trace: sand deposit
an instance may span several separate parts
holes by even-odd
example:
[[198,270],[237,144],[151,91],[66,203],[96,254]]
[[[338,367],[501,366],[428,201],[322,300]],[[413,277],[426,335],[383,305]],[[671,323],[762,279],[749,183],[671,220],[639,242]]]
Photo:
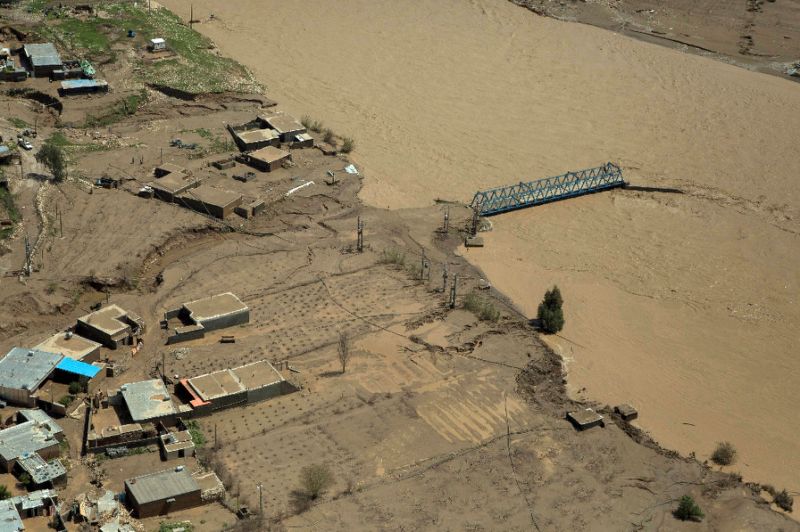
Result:
[[[640,42],[599,29],[542,18],[502,0],[420,0],[413,5],[385,0],[307,1],[301,11],[295,3],[247,0],[233,3],[193,0],[195,16],[205,20],[212,11],[218,19],[195,26],[215,40],[223,52],[247,64],[291,113],[308,114],[358,141],[354,158],[369,175],[362,197],[372,205],[395,208],[429,205],[436,198],[469,201],[475,189],[535,178],[616,160],[634,184],[681,188],[684,195],[617,191],[497,217],[484,250],[469,250],[468,257],[531,316],[545,288],[557,282],[565,294],[567,326],[551,343],[568,361],[572,392],[606,403],[630,402],[640,409],[640,423],[667,447],[707,458],[717,440],[731,440],[740,450],[740,461],[732,467],[751,479],[799,489],[800,448],[794,431],[800,421],[794,399],[800,371],[795,355],[798,341],[800,262],[796,149],[800,142],[800,88],[791,82]],[[188,0],[167,0],[165,5],[188,17]]]

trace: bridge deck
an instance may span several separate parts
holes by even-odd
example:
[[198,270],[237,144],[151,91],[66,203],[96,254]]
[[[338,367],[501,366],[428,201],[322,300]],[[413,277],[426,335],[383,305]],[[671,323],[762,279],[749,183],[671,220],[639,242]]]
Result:
[[621,168],[613,163],[609,162],[602,166],[538,180],[476,192],[470,206],[478,209],[480,216],[486,216],[591,193],[623,186],[625,182],[623,178]]

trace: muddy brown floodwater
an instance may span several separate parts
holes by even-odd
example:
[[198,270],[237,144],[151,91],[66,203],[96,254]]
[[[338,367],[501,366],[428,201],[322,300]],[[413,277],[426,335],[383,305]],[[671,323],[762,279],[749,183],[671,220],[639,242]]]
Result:
[[[640,408],[640,424],[665,446],[707,458],[717,441],[730,440],[739,449],[739,461],[731,468],[749,479],[800,490],[797,393],[800,376],[797,346],[800,342],[800,191],[797,180],[797,147],[800,143],[800,86],[788,81],[623,37],[605,30],[538,17],[503,0],[368,0],[284,2],[192,0],[199,30],[211,37],[224,53],[248,65],[269,88],[269,94],[292,113],[309,115],[357,141],[356,159],[368,176],[362,196],[367,203],[396,209],[430,204],[436,198],[469,201],[475,190],[617,161],[633,184],[681,189],[684,194],[616,191],[495,217],[484,249],[463,252],[530,316],[546,288],[556,282],[564,292],[567,323],[563,333],[548,340],[567,360],[572,394],[608,403],[629,402]],[[166,0],[165,5],[188,18],[189,0]]]

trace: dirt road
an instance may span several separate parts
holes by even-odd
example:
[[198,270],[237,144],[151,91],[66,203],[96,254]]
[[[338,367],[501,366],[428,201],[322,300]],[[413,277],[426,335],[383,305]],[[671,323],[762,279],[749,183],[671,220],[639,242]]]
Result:
[[[741,451],[735,466],[746,478],[799,489],[800,447],[793,430],[800,422],[793,397],[800,375],[797,357],[800,280],[800,200],[793,157],[800,139],[800,89],[791,82],[630,39],[603,30],[538,17],[503,0],[421,0],[413,6],[385,0],[307,1],[301,11],[294,4],[269,0],[222,4],[208,0],[193,0],[195,16],[207,21],[194,27],[210,36],[224,52],[250,67],[288,111],[311,115],[358,142],[355,157],[369,175],[362,197],[371,204],[400,208],[430,204],[436,197],[468,201],[476,189],[549,175],[615,160],[623,166],[631,183],[682,188],[683,195],[618,191],[497,217],[485,250],[469,252],[469,258],[531,315],[545,288],[557,282],[566,296],[567,326],[552,342],[568,361],[573,392],[607,403],[631,402],[641,409],[641,424],[665,446],[707,458],[717,440],[731,440]],[[188,17],[188,0],[167,0],[166,6]]]

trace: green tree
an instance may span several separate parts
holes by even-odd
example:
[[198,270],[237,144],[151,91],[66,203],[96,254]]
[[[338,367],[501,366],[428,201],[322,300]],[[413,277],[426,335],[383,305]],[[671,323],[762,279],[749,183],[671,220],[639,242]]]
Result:
[[48,168],[51,172],[56,182],[61,182],[66,178],[67,172],[67,160],[66,155],[62,147],[58,146],[53,143],[46,142],[35,155],[36,160]]
[[11,494],[6,485],[0,485],[0,500],[4,500],[10,498]]
[[674,512],[675,517],[681,520],[685,520],[700,521],[704,516],[704,514],[700,508],[695,502],[691,496],[685,495],[680,500],[678,508]]
[[82,387],[80,383],[76,381],[74,381],[69,384],[69,388],[68,389],[69,393],[73,395],[77,395],[82,389]]
[[547,291],[542,302],[538,308],[537,317],[541,325],[542,330],[549,334],[553,334],[562,330],[565,322],[562,309],[563,299],[558,287],[554,285],[553,289]]

